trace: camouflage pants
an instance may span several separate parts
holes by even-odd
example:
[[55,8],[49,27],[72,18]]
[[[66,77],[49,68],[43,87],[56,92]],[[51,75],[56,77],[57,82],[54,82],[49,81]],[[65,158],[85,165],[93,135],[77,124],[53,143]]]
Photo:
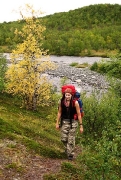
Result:
[[73,155],[74,155],[75,143],[76,130],[78,125],[78,121],[74,120],[72,122],[72,127],[71,129],[71,125],[69,121],[63,121],[63,123],[61,129],[61,141],[63,142],[65,149],[66,152],[68,156]]

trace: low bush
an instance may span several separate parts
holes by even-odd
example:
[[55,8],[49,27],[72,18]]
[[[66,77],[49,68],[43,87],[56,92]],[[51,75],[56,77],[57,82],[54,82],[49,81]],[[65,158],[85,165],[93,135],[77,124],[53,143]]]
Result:
[[95,62],[90,68],[91,70],[96,71],[100,73],[110,75],[108,76],[114,77],[120,79],[121,79],[121,55],[117,55],[117,57],[113,57],[109,59],[111,60],[105,61],[103,61],[99,63]]

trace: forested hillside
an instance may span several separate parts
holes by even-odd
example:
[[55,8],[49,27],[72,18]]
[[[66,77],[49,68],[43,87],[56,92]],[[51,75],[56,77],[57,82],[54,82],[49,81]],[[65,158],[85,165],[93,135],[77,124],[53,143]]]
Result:
[[[44,49],[49,49],[49,54],[61,55],[76,56],[108,56],[112,53],[114,54],[120,51],[121,49],[121,5],[115,4],[114,5],[108,4],[98,4],[96,5],[92,5],[77,9],[67,12],[57,13],[40,18],[43,22],[46,27],[46,31],[44,32],[45,38],[43,42],[42,41]],[[25,21],[17,22],[11,22],[7,23],[5,22],[0,24],[0,43],[1,49],[0,47],[1,52],[10,52],[18,43],[22,41],[22,40],[14,35],[15,28],[21,29],[21,28]]]

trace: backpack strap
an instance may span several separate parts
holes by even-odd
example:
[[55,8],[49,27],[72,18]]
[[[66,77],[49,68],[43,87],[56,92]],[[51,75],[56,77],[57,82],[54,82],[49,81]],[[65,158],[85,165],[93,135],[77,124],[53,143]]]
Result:
[[[79,99],[75,98],[73,101],[75,107],[75,103],[77,100],[80,108],[81,117],[85,116],[84,115],[83,106],[82,108],[83,104],[83,103],[81,99]],[[76,113],[74,116],[75,121],[76,120],[78,120],[78,117]]]

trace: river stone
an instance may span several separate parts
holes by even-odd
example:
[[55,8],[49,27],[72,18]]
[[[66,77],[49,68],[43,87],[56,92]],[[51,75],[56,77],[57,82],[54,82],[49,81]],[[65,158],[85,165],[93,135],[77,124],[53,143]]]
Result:
[[81,79],[77,79],[76,81],[75,79],[75,82],[80,83],[82,82]]
[[89,94],[95,91],[105,92],[108,88],[109,85],[107,81],[106,80],[105,76],[104,76],[100,74],[90,70],[91,69],[85,68],[78,68],[72,67],[67,64],[62,64],[58,63],[58,65],[57,69],[53,70],[54,71],[50,71],[46,72],[49,74],[49,81],[56,86],[57,92],[60,92],[61,90],[62,83],[61,82],[62,78],[66,78],[67,79],[65,83],[68,84],[68,83],[71,84],[75,85],[77,89],[78,88],[81,89],[81,93],[84,92],[88,94]]

